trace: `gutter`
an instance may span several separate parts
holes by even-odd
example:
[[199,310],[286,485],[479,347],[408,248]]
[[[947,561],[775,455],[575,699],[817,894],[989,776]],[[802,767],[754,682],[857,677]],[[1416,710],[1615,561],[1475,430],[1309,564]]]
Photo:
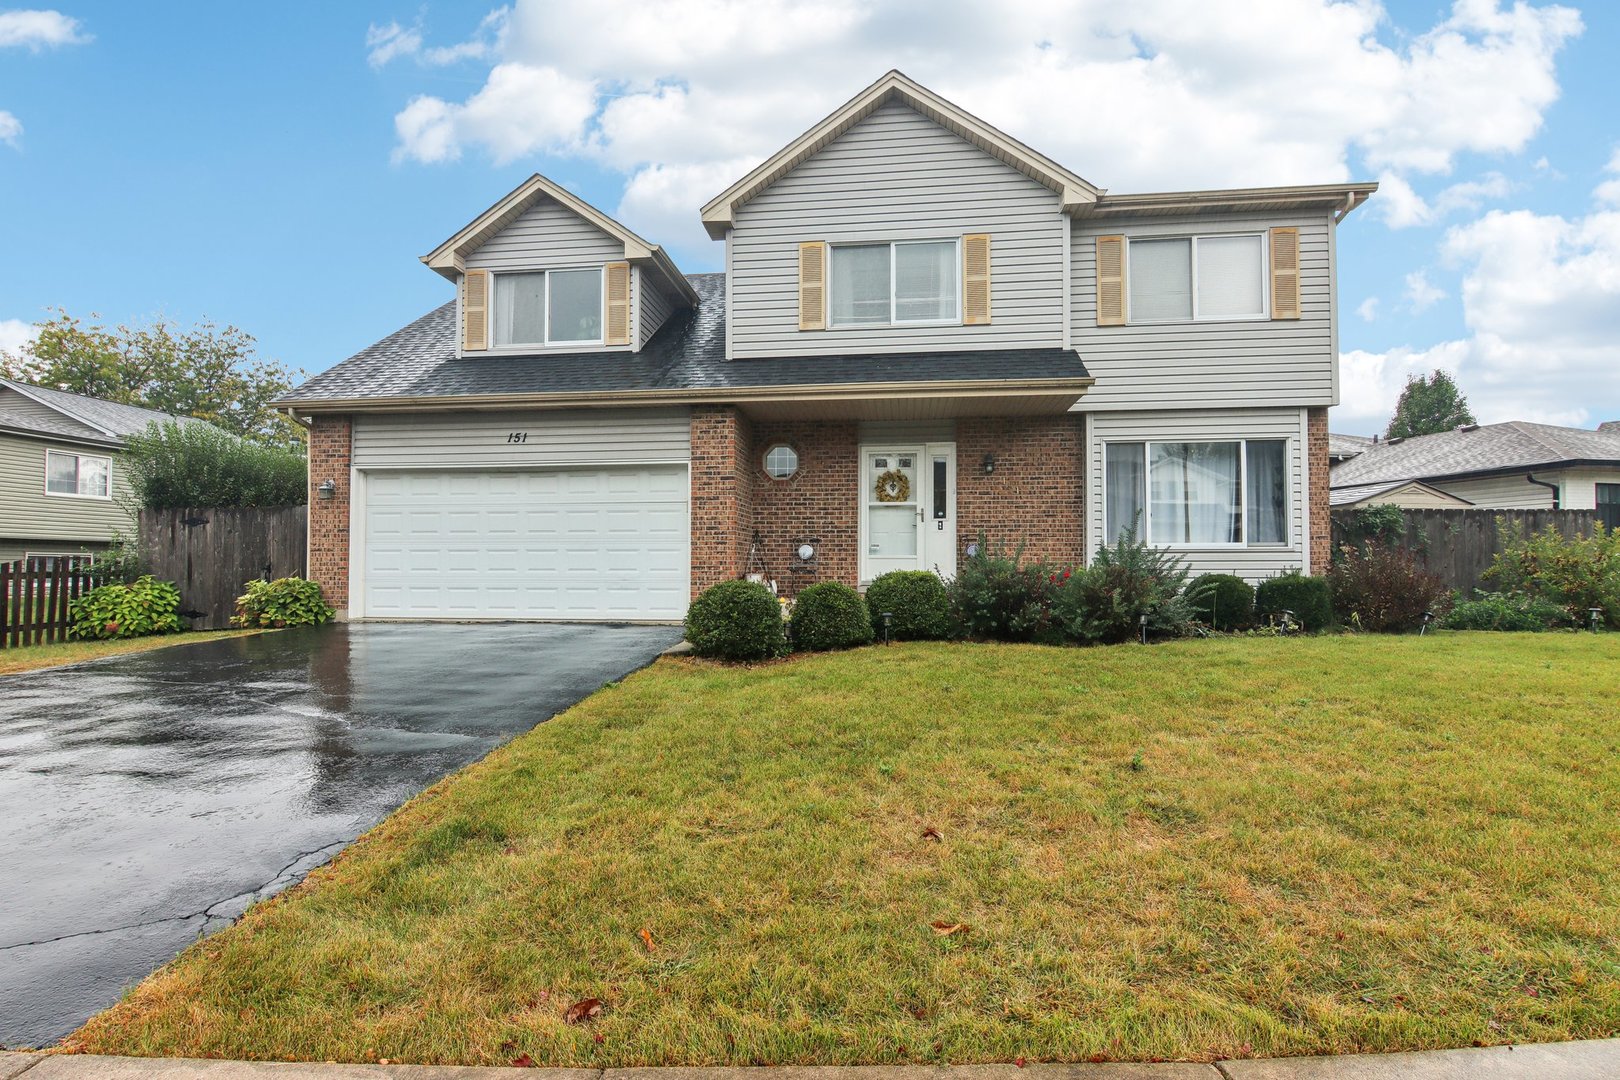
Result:
[[1533,474],[1526,473],[1525,480],[1531,484],[1543,487],[1551,490],[1553,494],[1552,499],[1552,509],[1556,510],[1561,509],[1561,489],[1558,484],[1537,479]]
[[352,411],[442,411],[474,409],[594,407],[711,404],[741,404],[774,402],[864,400],[878,398],[1010,397],[1034,393],[1057,395],[1072,392],[1079,398],[1096,380],[1091,378],[965,380],[952,383],[918,382],[819,385],[809,384],[677,390],[642,390],[568,394],[491,394],[452,396],[416,396],[278,400],[269,405],[282,411],[319,412]]

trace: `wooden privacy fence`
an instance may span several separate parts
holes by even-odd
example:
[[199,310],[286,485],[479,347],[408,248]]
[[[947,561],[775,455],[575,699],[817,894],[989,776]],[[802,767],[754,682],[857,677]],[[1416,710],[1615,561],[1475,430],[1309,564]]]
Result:
[[[1598,518],[1594,510],[1435,509],[1402,509],[1406,529],[1399,545],[1420,555],[1429,570],[1441,576],[1448,586],[1459,590],[1466,598],[1475,588],[1494,589],[1493,583],[1482,577],[1502,548],[1502,526],[1523,537],[1551,526],[1566,536],[1590,535]],[[1358,536],[1354,507],[1332,511],[1334,548]]]
[[139,511],[139,535],[142,560],[148,572],[159,580],[174,581],[180,593],[181,616],[191,620],[192,629],[227,628],[246,581],[256,578],[275,578],[306,575],[307,506],[281,507],[192,508]]
[[96,585],[89,558],[64,557],[36,557],[0,565],[0,648],[26,646],[67,640],[70,603]]

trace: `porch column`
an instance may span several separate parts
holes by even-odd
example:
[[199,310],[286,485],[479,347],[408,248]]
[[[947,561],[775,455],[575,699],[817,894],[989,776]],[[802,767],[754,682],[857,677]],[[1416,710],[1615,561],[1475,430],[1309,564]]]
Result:
[[691,592],[694,597],[712,584],[739,577],[743,571],[752,534],[753,512],[752,438],[747,418],[734,406],[696,406],[691,412]]

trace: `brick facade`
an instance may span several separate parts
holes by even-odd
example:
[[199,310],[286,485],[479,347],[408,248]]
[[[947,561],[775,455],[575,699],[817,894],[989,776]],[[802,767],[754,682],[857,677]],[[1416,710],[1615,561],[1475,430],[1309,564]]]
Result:
[[[352,447],[352,422],[349,416],[314,416],[309,434],[308,456],[309,466],[309,577],[320,584],[326,600],[344,616],[348,605],[350,515],[350,470]],[[319,497],[318,486],[327,479],[335,481],[336,491],[330,499]]]
[[752,515],[752,485],[747,466],[752,447],[749,421],[733,406],[702,406],[692,409],[690,424],[691,446],[691,584],[693,595],[718,582],[741,576],[748,549]]
[[[817,581],[836,580],[855,586],[859,575],[859,493],[860,489],[859,428],[855,422],[775,422],[756,425],[751,467],[755,513],[753,528],[760,534],[766,571],[778,581],[781,594],[791,596]],[[772,479],[763,469],[763,456],[769,448],[785,442],[799,454],[799,473],[785,480]],[[817,556],[808,564],[799,561],[795,552],[802,541],[814,539]]]
[[[1013,550],[1022,543],[1026,556],[1071,564],[1081,563],[1085,557],[1084,512],[1085,479],[1082,416],[1070,414],[1061,416],[976,418],[957,421],[958,557],[963,559],[966,545],[983,533],[993,546]],[[994,470],[986,475],[983,465],[986,454],[994,456]]]
[[1327,409],[1322,406],[1307,410],[1307,451],[1310,545],[1308,572],[1315,574],[1327,573],[1331,557],[1330,480]]

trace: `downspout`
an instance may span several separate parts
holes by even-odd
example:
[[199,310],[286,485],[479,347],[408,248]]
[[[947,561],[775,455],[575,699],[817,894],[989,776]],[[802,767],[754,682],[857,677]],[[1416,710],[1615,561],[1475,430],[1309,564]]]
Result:
[[1533,474],[1526,474],[1525,479],[1531,484],[1544,487],[1552,491],[1552,509],[1556,510],[1561,509],[1561,489],[1558,484],[1537,479]]

